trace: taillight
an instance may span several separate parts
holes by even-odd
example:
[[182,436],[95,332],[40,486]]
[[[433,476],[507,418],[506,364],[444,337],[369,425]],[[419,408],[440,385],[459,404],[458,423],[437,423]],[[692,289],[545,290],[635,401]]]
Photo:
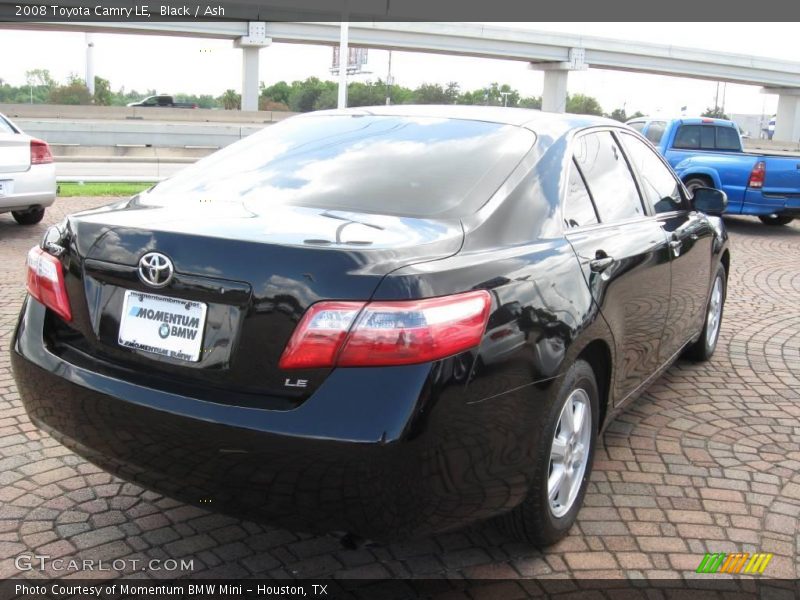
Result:
[[72,317],[69,301],[66,291],[62,265],[57,258],[45,252],[37,246],[29,251],[27,259],[27,290],[34,298],[59,315],[66,321],[71,321]]
[[48,164],[53,163],[53,157],[48,144],[44,141],[37,139],[30,139],[30,161],[31,165],[44,164]]
[[305,368],[383,366],[411,364],[433,361],[454,355],[479,345],[486,326],[492,299],[487,291],[476,291],[451,296],[409,301],[337,302],[321,302],[311,306],[301,320],[282,354],[279,365],[283,369],[300,369]]
[[755,188],[762,188],[764,183],[765,176],[766,170],[766,166],[764,161],[758,161],[753,168],[750,175],[748,183],[748,187]]

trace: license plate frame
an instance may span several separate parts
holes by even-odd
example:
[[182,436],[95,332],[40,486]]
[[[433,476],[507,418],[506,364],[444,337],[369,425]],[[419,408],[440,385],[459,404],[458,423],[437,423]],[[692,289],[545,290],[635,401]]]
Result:
[[125,290],[118,334],[118,344],[122,347],[184,362],[199,362],[203,353],[202,345],[208,307],[206,303],[133,290]]

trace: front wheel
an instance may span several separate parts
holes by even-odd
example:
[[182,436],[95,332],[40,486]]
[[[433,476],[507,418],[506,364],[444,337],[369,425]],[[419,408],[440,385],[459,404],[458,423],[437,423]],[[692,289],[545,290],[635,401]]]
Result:
[[548,546],[563,538],[574,523],[582,504],[591,470],[597,436],[599,413],[599,394],[594,371],[588,363],[578,359],[567,372],[556,396],[543,407],[532,432],[534,459],[531,487],[525,500],[511,512],[501,517],[501,525],[517,538],[537,546]]
[[787,225],[795,219],[793,217],[785,216],[760,216],[758,217],[763,224],[773,226],[780,226]]
[[687,349],[686,354],[687,358],[700,362],[709,360],[714,353],[719,337],[726,293],[726,271],[721,263],[717,269],[708,303],[703,329],[699,339]]

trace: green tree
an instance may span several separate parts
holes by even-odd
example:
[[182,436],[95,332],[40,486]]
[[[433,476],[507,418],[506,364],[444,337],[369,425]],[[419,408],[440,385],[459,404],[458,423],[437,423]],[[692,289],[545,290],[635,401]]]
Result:
[[262,81],[260,96],[268,101],[288,105],[289,103],[289,99],[292,89],[290,85],[284,81],[280,81],[270,86],[265,87]]
[[566,112],[576,114],[582,114],[602,116],[604,113],[601,106],[597,100],[593,97],[582,94],[567,95]]
[[446,104],[453,103],[454,98],[446,89],[439,84],[432,84],[426,83],[421,85],[413,91],[413,102],[417,104]]
[[93,101],[95,105],[110,106],[112,99],[112,93],[109,81],[99,76],[94,76],[94,84],[95,88]]
[[220,101],[222,105],[225,110],[235,110],[240,109],[241,103],[241,95],[232,89],[227,89],[220,97]]
[[92,97],[87,87],[82,79],[75,74],[70,74],[68,79],[66,85],[58,85],[52,88],[49,94],[48,101],[53,104],[76,105],[86,105],[91,104]]
[[532,96],[528,97],[522,98],[519,101],[518,106],[522,108],[535,109],[541,110],[542,104],[542,100],[541,96]]
[[728,115],[724,113],[722,107],[715,106],[714,108],[710,107],[706,108],[705,112],[702,113],[701,116],[706,117],[724,119],[728,120],[729,119]]
[[[326,88],[322,90],[316,98],[313,105],[313,110],[325,110],[337,108],[338,104],[338,89],[330,88]],[[353,105],[349,100],[348,104],[353,107]]]
[[310,77],[303,81],[296,81],[291,84],[291,91],[288,98],[288,104],[291,111],[298,112],[308,112],[315,109],[315,104],[320,95],[326,90],[335,90],[335,84],[332,82],[324,82],[315,77]]
[[376,83],[369,82],[365,83],[355,82],[348,84],[348,106],[358,107],[361,106],[375,106],[385,104],[386,92],[386,84],[379,79]]

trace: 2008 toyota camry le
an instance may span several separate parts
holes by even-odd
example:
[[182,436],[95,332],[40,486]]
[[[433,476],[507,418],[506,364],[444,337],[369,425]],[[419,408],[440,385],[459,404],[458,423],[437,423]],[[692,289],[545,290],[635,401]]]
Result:
[[33,422],[88,459],[123,478],[186,501],[306,531],[345,532],[371,540],[397,539],[453,529],[493,516],[528,543],[547,545],[566,535],[583,502],[600,430],[682,354],[701,361],[710,358],[718,341],[729,266],[724,193],[704,188],[689,193],[649,143],[623,124],[600,118],[504,108],[399,106],[322,112],[293,117],[230,146],[127,201],[71,215],[48,231],[28,256],[27,296],[12,343],[12,364],[22,399]]

